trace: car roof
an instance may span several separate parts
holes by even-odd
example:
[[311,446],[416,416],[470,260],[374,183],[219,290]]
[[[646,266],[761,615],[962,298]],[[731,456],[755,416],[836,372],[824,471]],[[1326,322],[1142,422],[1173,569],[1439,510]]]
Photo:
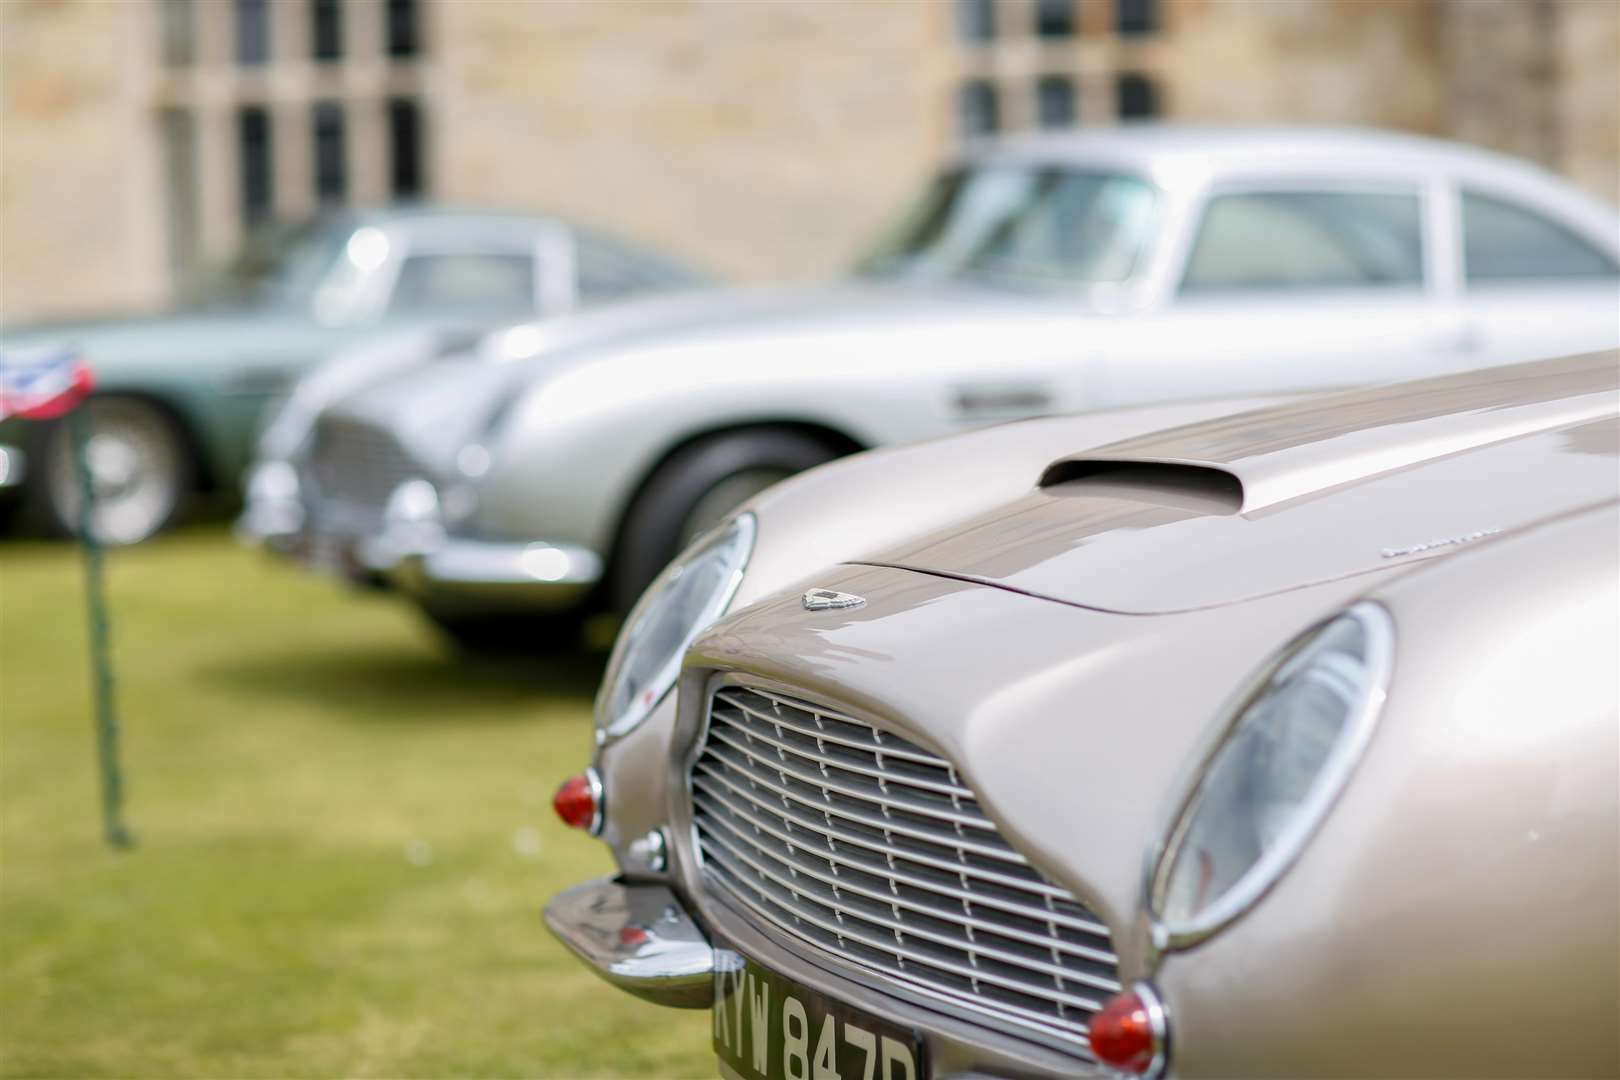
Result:
[[455,221],[534,229],[555,224],[570,225],[556,215],[516,210],[423,202],[403,202],[381,207],[350,210],[333,219],[358,227],[366,225],[380,226],[425,221],[434,223]]
[[1415,171],[1500,172],[1555,181],[1554,175],[1524,160],[1466,144],[1402,132],[1352,127],[1312,126],[1191,126],[1148,123],[1055,132],[1028,133],[973,141],[967,145],[962,158],[973,161],[1014,160],[1065,163],[1107,163],[1143,171],[1173,161],[1195,161],[1210,171],[1251,169],[1258,164],[1269,169],[1306,168],[1355,159],[1375,160],[1385,167],[1410,168]]

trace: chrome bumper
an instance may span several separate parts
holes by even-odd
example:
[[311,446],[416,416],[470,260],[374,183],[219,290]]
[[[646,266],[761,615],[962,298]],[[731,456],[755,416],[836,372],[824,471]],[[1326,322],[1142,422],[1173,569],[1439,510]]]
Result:
[[577,546],[540,541],[504,543],[449,536],[412,548],[391,547],[387,537],[364,547],[367,564],[389,563],[380,569],[389,582],[406,593],[426,601],[483,608],[562,608],[580,602],[602,576],[602,561],[594,552]]
[[590,969],[615,986],[659,1005],[689,1008],[711,1008],[717,953],[669,888],[656,884],[627,884],[613,878],[598,878],[562,892],[544,908],[544,919],[551,932]]
[[379,521],[335,507],[306,506],[297,470],[287,462],[264,462],[250,473],[245,507],[235,526],[238,538],[246,544],[263,547],[313,567],[353,579],[381,580],[427,603],[472,611],[514,611],[567,608],[580,602],[603,576],[603,561],[597,553],[581,546],[540,540],[496,541],[454,535],[444,522],[437,491],[427,480],[415,479],[398,486]]
[[0,443],[0,490],[21,485],[27,470],[27,456],[20,447]]

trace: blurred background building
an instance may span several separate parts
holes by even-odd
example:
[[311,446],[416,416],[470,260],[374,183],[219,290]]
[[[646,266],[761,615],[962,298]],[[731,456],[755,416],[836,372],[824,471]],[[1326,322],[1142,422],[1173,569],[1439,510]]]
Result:
[[1450,136],[1533,158],[1613,201],[1620,182],[1620,3],[1607,0],[773,0],[8,0],[0,5],[0,316],[9,321],[66,311],[154,308],[183,297],[208,269],[229,260],[256,226],[405,198],[554,210],[634,236],[739,280],[816,276],[842,266],[958,141],[975,134],[1141,121],[1356,123]]

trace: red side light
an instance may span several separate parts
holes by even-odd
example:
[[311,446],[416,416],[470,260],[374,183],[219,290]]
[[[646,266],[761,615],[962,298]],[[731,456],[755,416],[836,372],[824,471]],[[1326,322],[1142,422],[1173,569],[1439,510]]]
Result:
[[1099,1062],[1122,1071],[1142,1075],[1162,1065],[1164,1019],[1162,1010],[1149,991],[1139,988],[1116,995],[1090,1020],[1089,1039],[1092,1052]]
[[595,831],[600,828],[601,812],[601,786],[591,769],[566,779],[557,789],[552,800],[553,807],[559,818],[570,827]]

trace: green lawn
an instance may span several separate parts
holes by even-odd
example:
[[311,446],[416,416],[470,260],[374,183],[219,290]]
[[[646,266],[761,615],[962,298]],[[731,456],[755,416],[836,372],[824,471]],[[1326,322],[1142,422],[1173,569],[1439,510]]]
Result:
[[386,597],[355,595],[235,547],[220,530],[204,528],[110,555],[113,628],[134,851],[113,854],[100,843],[79,561],[70,545],[0,543],[0,1074],[11,1076],[215,1077],[713,1075],[705,1015],[647,1006],[605,986],[562,952],[539,923],[539,906],[559,888],[611,868],[602,846],[555,823],[548,801],[555,784],[587,759],[590,703],[601,657],[548,658],[493,667],[453,661],[403,606]]

